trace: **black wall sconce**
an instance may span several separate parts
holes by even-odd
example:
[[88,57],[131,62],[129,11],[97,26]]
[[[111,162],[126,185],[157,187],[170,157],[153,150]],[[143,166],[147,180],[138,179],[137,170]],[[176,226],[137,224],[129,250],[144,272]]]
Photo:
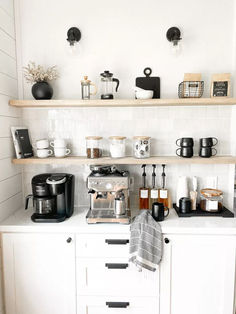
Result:
[[179,45],[181,38],[182,40],[181,35],[181,33],[179,29],[180,28],[174,27],[170,27],[172,28],[169,28],[166,34],[166,36],[168,40],[169,41],[173,44],[173,48],[174,50],[178,50],[179,49]]
[[67,35],[67,41],[68,41],[70,46],[73,46],[79,42],[81,38],[81,34],[80,30],[76,27],[72,27],[68,30]]

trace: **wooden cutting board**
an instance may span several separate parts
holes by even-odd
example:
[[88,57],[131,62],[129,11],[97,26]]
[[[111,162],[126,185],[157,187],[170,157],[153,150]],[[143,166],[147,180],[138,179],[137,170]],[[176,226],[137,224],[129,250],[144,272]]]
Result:
[[136,80],[136,86],[145,90],[152,90],[154,91],[153,98],[160,98],[160,77],[151,77],[152,72],[151,68],[148,67],[144,69],[144,73],[145,77],[137,77]]

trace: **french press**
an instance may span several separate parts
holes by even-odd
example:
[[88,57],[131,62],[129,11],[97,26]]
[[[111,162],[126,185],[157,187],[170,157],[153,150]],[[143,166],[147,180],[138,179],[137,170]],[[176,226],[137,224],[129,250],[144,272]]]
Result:
[[114,98],[113,93],[113,82],[116,82],[116,87],[115,91],[117,92],[119,85],[119,81],[117,78],[113,78],[113,73],[111,73],[108,71],[104,71],[104,72],[100,74],[101,78],[101,99],[112,99]]

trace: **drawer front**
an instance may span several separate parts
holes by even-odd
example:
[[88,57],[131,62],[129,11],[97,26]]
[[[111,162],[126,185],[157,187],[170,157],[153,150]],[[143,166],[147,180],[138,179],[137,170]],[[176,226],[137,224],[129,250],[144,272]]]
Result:
[[79,257],[128,257],[129,251],[129,240],[130,234],[122,234],[102,235],[94,234],[92,235],[77,235],[76,240],[76,256]]
[[77,294],[82,295],[110,295],[117,296],[115,295],[133,296],[131,295],[140,296],[157,296],[159,293],[159,270],[152,272],[145,270],[139,272],[135,266],[128,263],[128,259],[122,258],[95,258],[91,259],[81,258],[77,258]]
[[78,304],[77,309],[77,314],[159,314],[159,308],[158,304],[159,304],[158,298],[150,298],[146,297],[142,298],[132,297],[89,297],[78,296],[77,300]]

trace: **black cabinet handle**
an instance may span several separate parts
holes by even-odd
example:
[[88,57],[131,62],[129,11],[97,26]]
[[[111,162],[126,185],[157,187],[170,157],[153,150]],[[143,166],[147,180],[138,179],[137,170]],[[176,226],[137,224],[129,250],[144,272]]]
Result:
[[68,242],[66,243],[71,243],[72,242],[72,238],[70,236],[66,241]]
[[106,306],[108,306],[110,308],[126,308],[131,304],[128,302],[106,302]]
[[167,245],[170,241],[168,238],[165,238],[164,240]]
[[127,239],[105,239],[105,243],[107,243],[109,245],[125,245],[129,243],[129,240]]
[[109,269],[125,269],[129,266],[128,265],[127,263],[106,263],[105,266],[106,267]]

